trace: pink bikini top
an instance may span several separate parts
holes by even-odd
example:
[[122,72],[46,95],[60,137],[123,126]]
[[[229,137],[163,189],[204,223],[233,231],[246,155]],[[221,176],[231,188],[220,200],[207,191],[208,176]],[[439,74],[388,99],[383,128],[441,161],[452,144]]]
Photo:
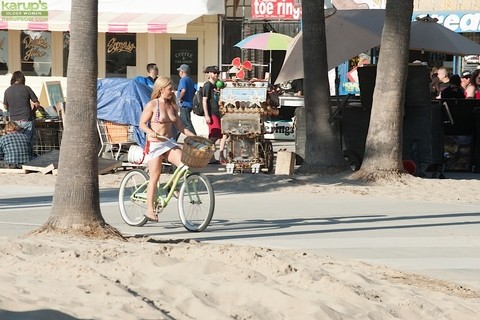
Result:
[[173,121],[169,121],[165,122],[166,121],[160,121],[160,111],[159,102],[159,98],[156,99],[157,103],[157,110],[155,114],[154,118],[152,122],[157,123],[173,123]]

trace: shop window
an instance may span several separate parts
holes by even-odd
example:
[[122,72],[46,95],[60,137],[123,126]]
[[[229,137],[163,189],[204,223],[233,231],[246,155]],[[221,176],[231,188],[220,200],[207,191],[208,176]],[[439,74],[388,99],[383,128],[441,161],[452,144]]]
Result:
[[[188,64],[190,71],[190,76],[194,83],[198,82],[198,39],[171,39],[171,51],[170,58],[171,56],[170,68],[171,68],[170,72],[172,81],[177,85],[179,81],[179,77],[177,69],[181,64]],[[203,77],[201,80],[204,81]]]
[[64,32],[63,35],[63,46],[62,44],[63,50],[63,76],[66,77],[67,77],[68,62],[69,53],[70,33],[68,32]]
[[30,31],[22,31],[20,38],[21,69],[26,76],[51,76],[51,33],[47,31],[37,32],[39,31]]
[[106,33],[106,77],[132,77],[137,74],[129,74],[129,67],[136,67],[136,34],[112,34]]
[[8,31],[6,30],[4,31],[0,31],[0,75],[4,75],[8,73]]

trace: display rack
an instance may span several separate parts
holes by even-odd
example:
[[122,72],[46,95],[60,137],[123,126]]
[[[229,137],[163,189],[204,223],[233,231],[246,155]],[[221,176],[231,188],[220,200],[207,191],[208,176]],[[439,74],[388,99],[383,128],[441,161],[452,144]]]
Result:
[[265,129],[264,126],[264,117],[270,115],[277,114],[278,110],[267,105],[267,94],[268,82],[264,81],[235,81],[233,82],[226,82],[227,86],[221,89],[220,100],[220,111],[222,115],[222,133],[227,134],[229,138],[227,142],[227,160],[226,169],[227,173],[244,172],[258,173],[262,171],[269,173],[273,171],[273,159],[274,155],[271,141],[264,138]]
[[52,150],[59,150],[60,148],[63,131],[63,124],[61,120],[45,119],[36,119],[35,124],[35,138],[33,148],[33,153],[37,156],[43,154]]

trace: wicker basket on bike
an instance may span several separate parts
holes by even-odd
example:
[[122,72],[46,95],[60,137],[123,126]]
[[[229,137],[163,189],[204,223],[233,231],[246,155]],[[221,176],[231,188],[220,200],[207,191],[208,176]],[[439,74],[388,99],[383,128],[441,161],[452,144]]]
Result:
[[185,137],[183,147],[182,158],[182,162],[192,168],[202,168],[207,166],[215,151],[215,145],[211,141],[206,138],[198,136]]

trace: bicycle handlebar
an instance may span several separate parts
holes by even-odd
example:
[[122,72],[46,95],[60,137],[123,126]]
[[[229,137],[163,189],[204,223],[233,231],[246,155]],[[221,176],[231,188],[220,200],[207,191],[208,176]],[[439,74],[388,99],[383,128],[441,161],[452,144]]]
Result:
[[158,139],[169,140],[171,139],[167,137],[159,134],[157,133],[155,133],[155,137]]

